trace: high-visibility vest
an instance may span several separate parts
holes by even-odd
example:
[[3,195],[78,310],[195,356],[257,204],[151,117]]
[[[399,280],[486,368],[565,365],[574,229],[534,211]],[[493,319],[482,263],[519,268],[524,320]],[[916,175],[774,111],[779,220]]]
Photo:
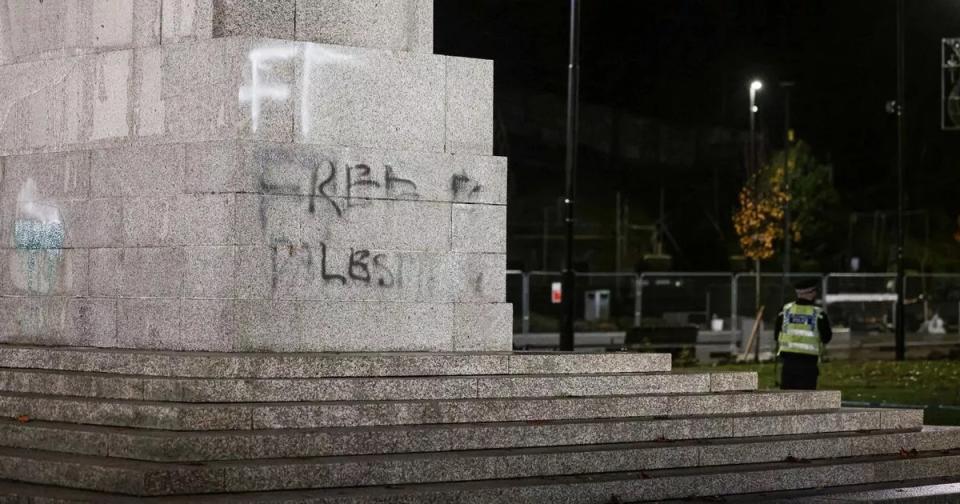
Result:
[[783,323],[780,331],[778,355],[784,353],[793,353],[820,356],[822,347],[818,325],[818,319],[822,312],[821,308],[811,305],[800,305],[793,303],[788,303],[783,310]]

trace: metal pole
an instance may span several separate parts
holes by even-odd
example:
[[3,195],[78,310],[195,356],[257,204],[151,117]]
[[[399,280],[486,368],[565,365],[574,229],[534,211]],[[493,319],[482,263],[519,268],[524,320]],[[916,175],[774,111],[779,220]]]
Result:
[[580,29],[579,23],[580,5],[578,0],[570,0],[568,85],[567,96],[565,184],[565,239],[566,251],[563,275],[563,323],[560,340],[560,351],[574,351],[575,288],[575,279],[573,266],[574,254],[574,209],[578,144],[579,80],[579,61]]
[[522,335],[527,336],[529,332],[530,320],[530,290],[529,273],[525,272],[521,272],[522,290]]
[[[615,226],[615,271],[619,274],[622,270],[622,256],[621,252],[622,248],[622,214],[621,195],[620,191],[617,191],[615,204],[616,206],[615,213],[616,217]],[[621,277],[617,276],[615,281],[618,294],[621,292]]]
[[[757,171],[757,143],[756,124],[757,108],[756,104],[757,94],[757,89],[751,81],[750,86],[750,176],[753,176],[754,191],[758,182]],[[754,307],[754,314],[760,314],[760,259],[753,259],[755,279],[755,287],[754,294],[755,298]],[[754,362],[760,362],[760,337],[758,336],[753,349],[753,358]]]
[[749,161],[748,165],[749,175],[754,175],[756,167],[755,130],[755,103],[756,91],[751,83],[750,93],[749,108],[750,115],[749,116]]
[[738,343],[737,349],[742,352],[742,347],[739,346],[742,339],[742,334],[740,334],[739,323],[737,289],[737,281],[738,275],[731,275],[731,314],[730,318],[731,340],[736,339]]
[[905,98],[904,80],[905,76],[904,33],[904,0],[897,0],[897,117],[897,197],[898,201],[897,265],[896,289],[897,293],[896,310],[896,336],[895,347],[897,360],[905,360],[905,328],[904,305],[904,265],[903,260],[904,238],[904,133],[904,120]]
[[549,207],[543,207],[543,232],[542,257],[541,270],[549,270],[548,257],[548,249],[549,241],[548,243],[549,227]]
[[[761,299],[761,284],[760,263],[759,259],[755,259],[755,269],[756,273],[755,286],[755,294],[756,304],[755,302],[756,323],[758,328],[762,328],[762,317],[760,313]],[[757,338],[755,342],[754,353],[754,361],[758,363],[760,354],[761,333],[762,331],[758,329],[757,334]]]
[[[757,80],[750,83],[750,165],[751,171],[750,175],[753,176],[755,195],[758,191],[759,178],[758,175],[758,159],[756,146],[755,119],[757,108],[755,104],[756,98],[756,93],[760,88]],[[755,314],[759,315],[760,305],[760,260],[755,258]],[[755,342],[754,353],[755,362],[759,362],[759,352],[760,338],[759,333]],[[760,324],[759,319],[756,324]]]
[[[784,176],[786,193],[791,196],[791,181],[792,173],[790,163],[790,151],[792,143],[790,124],[790,92],[795,83],[791,82],[780,82],[785,94],[784,131],[784,156],[783,160],[784,166]],[[783,270],[784,276],[781,288],[781,304],[785,303],[791,269],[792,236],[791,227],[792,223],[791,202],[793,201],[789,201],[785,208],[785,232]]]
[[642,324],[643,302],[643,273],[639,275],[634,274],[635,286],[635,299],[634,322],[634,327],[640,327]]

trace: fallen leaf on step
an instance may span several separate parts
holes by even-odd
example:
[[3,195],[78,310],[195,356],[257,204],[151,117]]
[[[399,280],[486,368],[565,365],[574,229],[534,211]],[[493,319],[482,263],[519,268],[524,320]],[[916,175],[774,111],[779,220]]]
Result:
[[784,460],[787,462],[796,463],[809,463],[810,461],[806,459],[800,458],[791,455],[787,456]]
[[647,479],[651,478],[648,474],[642,471],[640,471],[640,475],[641,479]]
[[22,424],[24,424],[30,421],[30,420],[29,416],[25,415],[21,415],[17,417],[18,422]]
[[918,451],[915,449],[907,450],[903,448],[901,448],[899,452],[899,457],[902,458],[914,458],[918,456]]
[[611,495],[610,499],[608,504],[622,504],[623,500],[622,502],[616,495]]

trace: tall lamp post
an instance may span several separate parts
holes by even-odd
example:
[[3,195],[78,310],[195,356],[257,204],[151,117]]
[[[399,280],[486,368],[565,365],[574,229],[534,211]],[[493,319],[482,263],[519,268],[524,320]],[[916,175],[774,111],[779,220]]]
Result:
[[560,351],[574,351],[575,288],[575,276],[573,268],[574,250],[574,201],[576,185],[576,175],[578,144],[579,82],[580,10],[579,0],[570,0],[568,85],[567,96],[565,186],[565,257],[562,281],[562,301],[563,317],[559,345]]
[[[791,195],[791,181],[792,173],[790,161],[790,151],[793,141],[793,136],[790,125],[790,91],[794,87],[795,83],[791,81],[784,81],[779,84],[784,93],[784,143],[783,154],[785,188],[788,195]],[[792,217],[789,201],[785,208],[784,245],[784,253],[783,268],[784,276],[782,293],[784,293],[789,281],[791,270],[792,234],[791,230],[792,222]]]
[[[750,111],[749,120],[750,130],[749,147],[750,151],[749,155],[750,159],[749,165],[750,175],[754,177],[754,183],[756,184],[758,180],[755,176],[758,168],[758,161],[756,139],[756,115],[758,108],[756,105],[756,96],[763,86],[761,80],[753,80],[749,86],[749,99]],[[755,312],[759,317],[760,313],[760,302],[761,292],[760,285],[761,281],[760,276],[760,262],[758,258],[754,260],[755,272]],[[754,347],[754,360],[759,363],[759,353],[760,342],[758,337]]]
[[895,352],[896,360],[905,360],[905,355],[904,282],[904,264],[903,260],[904,248],[904,121],[905,96],[904,81],[905,76],[904,47],[904,0],[897,0],[897,95],[896,102],[897,130],[897,196],[898,202],[897,225],[896,278],[897,300],[896,305]]

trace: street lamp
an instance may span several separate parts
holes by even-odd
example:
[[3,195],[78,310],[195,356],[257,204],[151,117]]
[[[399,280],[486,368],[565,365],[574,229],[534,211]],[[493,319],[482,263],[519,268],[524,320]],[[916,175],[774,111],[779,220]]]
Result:
[[570,0],[569,33],[569,49],[566,132],[565,183],[565,196],[563,200],[565,208],[565,256],[562,280],[562,303],[563,315],[558,348],[562,351],[573,351],[575,347],[574,336],[575,304],[575,275],[573,267],[574,253],[574,209],[578,147],[579,97],[580,5],[579,0]]
[[762,82],[759,80],[753,80],[750,84],[749,88],[750,106],[750,160],[749,167],[752,174],[756,169],[757,158],[756,153],[755,128],[755,116],[758,109],[756,105],[756,98],[757,92],[761,90],[763,86]]
[[905,354],[904,285],[905,280],[904,271],[904,140],[905,87],[904,82],[905,77],[904,32],[904,0],[897,0],[896,8],[897,12],[896,22],[897,36],[897,96],[896,103],[897,125],[897,235],[896,262],[896,285],[897,299],[895,311],[895,360],[905,360]]
[[[749,141],[750,152],[749,154],[750,158],[749,167],[750,175],[754,177],[754,183],[758,182],[756,175],[757,169],[757,155],[755,129],[756,123],[756,115],[758,108],[756,105],[756,93],[762,89],[763,85],[761,81],[755,79],[749,84],[750,126]],[[760,287],[760,263],[759,259],[755,259],[755,313],[760,317],[760,298],[761,294]],[[755,343],[754,351],[754,360],[759,363],[759,351],[760,343],[759,337]]]
[[754,80],[749,84],[750,124],[750,156],[749,169],[751,174],[756,171],[757,165],[756,145],[755,136],[755,116],[758,110],[756,103],[756,98],[757,92],[761,90],[763,86],[762,82],[759,80]]
[[783,163],[785,187],[785,191],[790,198],[784,208],[784,243],[783,276],[781,284],[781,305],[786,304],[786,295],[791,273],[792,231],[792,216],[790,207],[792,202],[791,189],[791,179],[793,175],[793,168],[790,162],[790,152],[793,141],[793,134],[790,121],[790,92],[796,83],[792,81],[780,81],[780,87],[784,93],[784,127],[783,150]]

